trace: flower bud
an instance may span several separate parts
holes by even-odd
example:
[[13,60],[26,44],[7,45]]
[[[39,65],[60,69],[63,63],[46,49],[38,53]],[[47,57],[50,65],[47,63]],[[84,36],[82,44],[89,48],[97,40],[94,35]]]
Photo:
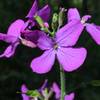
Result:
[[63,25],[64,17],[64,12],[67,11],[65,8],[61,8],[60,13],[59,11],[59,16],[58,21],[59,27]]
[[58,14],[56,13],[53,14],[52,23],[52,28],[54,32],[57,28],[58,22]]
[[41,17],[36,14],[34,17],[37,22],[40,26],[42,28],[44,28],[45,27],[44,22]]

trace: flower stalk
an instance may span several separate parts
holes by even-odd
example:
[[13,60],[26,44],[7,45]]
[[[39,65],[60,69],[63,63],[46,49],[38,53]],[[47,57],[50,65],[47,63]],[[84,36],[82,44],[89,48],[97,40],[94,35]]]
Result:
[[64,71],[61,66],[60,64],[60,78],[61,90],[61,96],[60,100],[64,100],[64,99],[66,92],[65,87],[66,89],[65,84],[65,75]]

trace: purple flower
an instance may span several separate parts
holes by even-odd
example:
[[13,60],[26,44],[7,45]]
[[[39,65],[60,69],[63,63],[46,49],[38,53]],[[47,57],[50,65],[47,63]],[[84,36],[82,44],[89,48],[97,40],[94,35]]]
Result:
[[68,22],[72,21],[73,20],[78,20],[76,21],[82,23],[84,27],[86,27],[87,32],[89,32],[89,33],[98,45],[100,45],[100,26],[98,26],[92,23],[93,24],[87,23],[85,22],[90,18],[92,17],[90,15],[86,15],[82,17],[82,20],[80,17],[78,10],[75,8],[71,8],[70,10],[69,8],[68,15]]
[[10,44],[6,49],[3,54],[0,55],[0,57],[5,57],[9,58],[10,57],[14,54],[16,49],[19,44],[20,43],[19,38],[21,34],[21,30],[24,24],[24,21],[20,19],[17,20],[11,24],[9,28],[8,27],[8,31],[7,34],[0,33],[0,40],[4,41]]
[[[56,100],[60,100],[61,92],[61,91],[57,84],[55,83],[53,83],[52,90],[54,91]],[[74,100],[75,94],[73,92],[67,95],[65,95],[65,99],[63,100]]]
[[[41,86],[38,90],[37,88],[38,91],[41,95],[42,96],[45,98],[48,97],[48,96],[50,92],[55,93],[55,98],[56,100],[60,100],[60,97],[61,93],[60,89],[56,83],[54,82],[52,86],[48,88],[46,87],[47,83],[47,80],[45,80],[44,84],[42,86],[42,88]],[[25,84],[24,83],[21,87],[22,96],[23,100],[29,100],[37,98],[39,97],[31,97],[27,95],[28,90],[29,91]],[[65,95],[65,100],[74,100],[75,94],[73,93],[69,93],[71,94]],[[48,90],[48,93],[45,91]],[[35,88],[35,90],[36,90],[36,89]],[[36,99],[36,100],[37,100],[38,99]]]
[[44,35],[39,38],[38,43],[39,44],[37,44],[39,48],[45,51],[41,56],[34,59],[33,60],[31,63],[31,67],[34,73],[35,72],[41,74],[46,73],[50,71],[55,61],[55,59],[56,57],[63,68],[64,70],[69,72],[77,69],[82,65],[86,57],[87,53],[86,49],[84,48],[73,48],[73,47],[76,43],[84,27],[81,23],[79,23],[75,20],[74,20],[70,22],[59,30],[56,32],[58,33],[56,33],[54,38],[52,38],[48,36],[44,33]]
[[[31,97],[27,95],[27,93],[29,91],[25,84],[24,84],[21,87],[22,98],[23,98],[23,100],[31,100],[31,99],[33,100],[34,99],[34,100],[37,100],[38,97]],[[45,89],[47,89],[46,85],[47,85],[48,80],[45,80],[42,86],[38,89],[37,90],[41,95],[44,96],[46,95],[44,91],[45,91]],[[36,89],[35,89],[36,90]],[[34,91],[34,90],[33,91]]]
[[[47,22],[50,16],[50,7],[47,5],[43,7],[43,8],[39,10],[38,7],[37,0],[34,0],[34,2],[31,9],[30,10],[26,17],[27,19],[28,17],[28,21],[26,22],[26,26],[28,26],[29,25],[29,27],[33,27],[36,23],[35,19],[34,18],[34,17],[36,14],[42,18],[44,22]],[[31,24],[30,26],[29,23]]]
[[[15,51],[17,47],[20,43],[20,41],[23,45],[34,48],[35,46],[36,48],[36,45],[34,41],[36,40],[36,35],[34,38],[34,34],[35,34],[37,33],[37,37],[38,37],[38,33],[41,33],[37,30],[33,31],[31,31],[31,32],[27,30],[23,30],[25,29],[23,28],[25,24],[23,20],[19,19],[15,21],[10,25],[10,28],[9,26],[8,30],[7,34],[0,33],[0,41],[4,41],[10,44],[6,49],[3,54],[0,55],[0,59],[2,57],[7,57],[8,58],[14,55]],[[26,36],[26,34],[27,34],[31,33],[32,33],[33,35],[30,34],[30,36],[32,37],[30,37]],[[22,34],[25,35],[25,38],[24,40],[21,36]],[[31,41],[31,38],[33,38],[33,41]]]

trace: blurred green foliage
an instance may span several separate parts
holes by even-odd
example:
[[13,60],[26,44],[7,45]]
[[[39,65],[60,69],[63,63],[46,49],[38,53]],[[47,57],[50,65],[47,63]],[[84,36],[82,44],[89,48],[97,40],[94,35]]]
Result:
[[[21,45],[17,49],[15,56],[10,59],[5,59],[7,58],[0,59],[0,100],[22,100],[21,95],[16,93],[18,91],[20,91],[20,88],[23,83],[24,83],[31,89],[39,88],[45,79],[49,79],[49,84],[55,81],[59,82],[59,72],[58,63],[55,64],[52,70],[52,71],[47,74],[42,75],[38,75],[32,72],[32,71],[29,66],[32,59],[42,54],[42,52],[38,49],[32,49],[25,47]],[[100,78],[100,47],[96,45],[96,44],[84,30],[84,33],[82,34],[76,47],[81,46],[82,46],[86,47],[88,51],[88,55],[86,60],[82,67],[78,70],[71,73],[66,73],[66,82],[67,92],[71,90],[75,89],[76,95],[76,96],[75,100],[100,100],[100,87],[94,87],[90,85],[86,85],[85,83],[89,82],[92,80],[99,80]],[[31,7],[33,0],[0,0],[0,32],[7,32],[7,29],[10,23],[14,21],[15,19],[22,18],[24,19],[28,12],[28,11]],[[100,25],[100,0],[39,0],[40,5],[41,7],[46,4],[49,3],[51,7],[52,11],[52,13],[57,11],[58,13],[59,7],[64,7],[68,9],[68,8],[72,7],[76,7],[80,10],[81,14],[81,15],[86,14],[91,14],[92,16],[92,21],[99,25]],[[7,45],[6,43],[2,42],[0,42],[0,53],[3,52],[3,51]],[[54,75],[56,79],[51,78],[53,77]],[[79,85],[82,84],[82,86]],[[78,87],[77,88],[77,89],[74,88]]]

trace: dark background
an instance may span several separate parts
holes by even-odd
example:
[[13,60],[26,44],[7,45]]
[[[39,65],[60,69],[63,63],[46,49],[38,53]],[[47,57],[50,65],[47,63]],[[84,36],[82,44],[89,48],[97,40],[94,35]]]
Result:
[[[32,72],[32,71],[29,66],[32,59],[37,56],[41,55],[42,52],[38,49],[31,49],[21,45],[17,48],[15,56],[9,59],[4,58],[0,59],[0,100],[22,100],[21,95],[16,93],[16,92],[21,90],[20,89],[21,85],[24,83],[31,89],[39,88],[45,79],[49,79],[49,84],[50,84],[54,81],[60,82],[59,81],[59,70],[57,62],[53,67],[52,71],[47,74],[42,75],[38,75]],[[71,73],[66,73],[66,82],[67,92],[74,89],[76,94],[75,100],[100,100],[100,87],[95,87],[91,85],[86,85],[86,83],[91,81],[92,80],[99,80],[100,78],[100,48],[91,38],[88,33],[84,31],[80,38],[76,47],[84,46],[87,50],[88,51],[88,55],[85,62],[81,67],[80,69]],[[28,11],[31,7],[33,0],[0,0],[0,32],[2,32],[6,33],[8,27],[10,23],[19,18],[20,18],[24,19],[28,12]],[[53,11],[54,12],[58,11],[58,8],[61,7],[69,8],[70,7],[77,7],[82,15],[87,14],[91,14],[92,16],[91,22],[93,22],[99,25],[100,25],[100,0],[52,0],[39,0],[41,8],[44,4],[48,3],[50,4]],[[8,44],[4,43],[5,42],[0,42],[0,53],[2,53],[5,48]],[[77,89],[74,88],[77,87]],[[82,84],[81,86],[79,85]]]

